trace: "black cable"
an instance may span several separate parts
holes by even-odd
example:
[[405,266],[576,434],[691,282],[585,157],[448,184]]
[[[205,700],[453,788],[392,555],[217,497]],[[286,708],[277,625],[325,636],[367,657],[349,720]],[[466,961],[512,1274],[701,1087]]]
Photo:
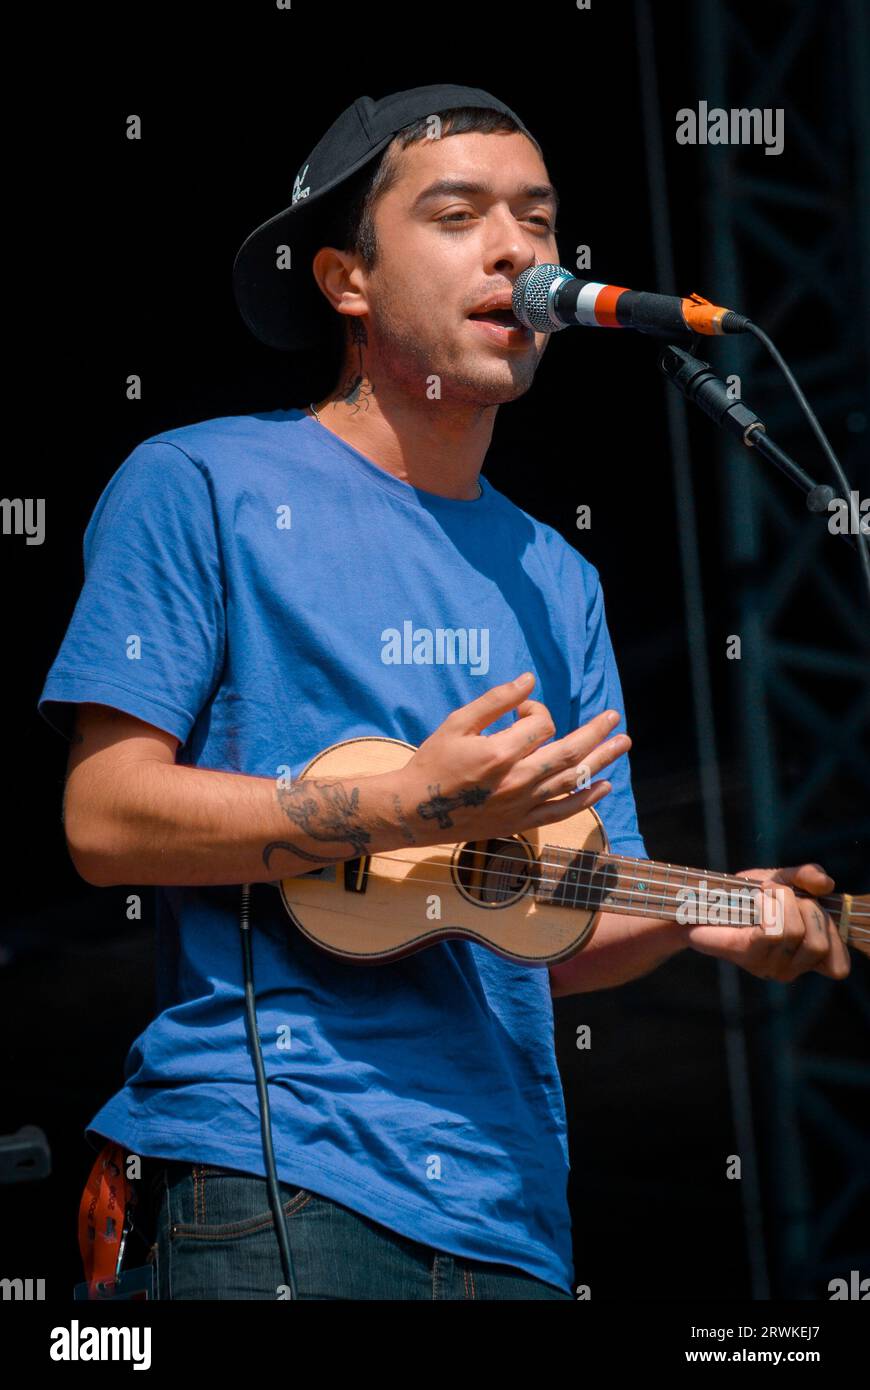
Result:
[[[833,470],[847,503],[850,502],[852,490],[839,461],[823,429],[791,370],[779,351],[766,333],[747,318],[743,327],[761,342],[783,374]],[[855,537],[869,596],[870,592],[870,545],[866,536],[861,532],[860,523]]]
[[285,1281],[294,1300],[298,1298],[285,1213],[282,1205],[275,1164],[271,1128],[271,1114],[264,1066],[256,1016],[249,912],[250,906],[250,884],[243,884],[242,889],[242,902],[240,920],[242,943],[247,1031],[255,1069],[260,1115],[262,1142],[267,1174],[268,1189]]

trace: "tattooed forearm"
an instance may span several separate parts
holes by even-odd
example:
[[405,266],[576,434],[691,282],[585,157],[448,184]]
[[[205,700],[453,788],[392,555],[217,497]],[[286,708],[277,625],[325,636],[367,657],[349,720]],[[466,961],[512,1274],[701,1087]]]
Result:
[[449,815],[449,811],[459,806],[479,806],[491,795],[491,790],[477,786],[446,797],[440,796],[440,784],[430,784],[428,788],[430,796],[429,800],[419,803],[416,810],[423,819],[437,819],[440,828],[448,828],[454,824]]
[[[332,852],[319,853],[282,839],[272,840],[263,847],[262,858],[267,870],[274,852],[283,850],[305,861],[320,865],[335,864],[370,853],[373,839],[377,832],[388,829],[394,842],[397,831],[410,845],[419,843],[411,822],[404,811],[400,793],[391,790],[392,815],[386,816],[384,807],[364,813],[360,806],[360,787],[337,781],[302,780],[277,789],[277,800],[287,818],[311,839],[325,844]],[[482,805],[492,793],[483,786],[475,786],[448,796],[441,795],[440,784],[429,783],[427,799],[417,804],[416,811],[423,822],[434,820],[441,829],[454,825],[449,812],[458,807],[474,807]]]
[[272,841],[263,848],[263,859],[269,869],[271,855],[277,849],[284,849],[304,859],[318,863],[335,863],[364,854],[372,834],[361,824],[359,808],[359,787],[354,787],[349,793],[344,784],[304,780],[277,789],[277,799],[286,816],[312,839],[325,842],[336,841],[352,846],[348,852],[321,856],[284,841]]
[[317,855],[304,850],[290,842],[280,841],[271,841],[264,847],[262,855],[263,861],[266,868],[271,868],[270,861],[272,853],[277,850],[282,849],[303,859],[319,864],[339,863],[356,857],[353,853],[336,856]]
[[393,799],[393,804],[396,820],[409,844],[416,844],[417,840],[402,809],[400,798],[398,794],[394,794]]
[[314,780],[304,780],[278,789],[278,801],[287,817],[314,839],[322,841],[346,841],[352,846],[354,855],[363,854],[372,834],[360,822],[359,800],[360,790],[358,786],[349,791],[342,782],[321,782]]

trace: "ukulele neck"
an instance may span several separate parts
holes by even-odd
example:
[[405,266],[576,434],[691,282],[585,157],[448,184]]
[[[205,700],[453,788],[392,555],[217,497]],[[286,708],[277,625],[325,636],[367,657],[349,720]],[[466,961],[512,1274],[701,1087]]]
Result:
[[[665,919],[682,922],[708,922],[715,925],[752,926],[764,923],[762,885],[743,877],[598,851],[578,851],[550,843],[541,847],[535,896],[548,905]],[[849,938],[850,925],[870,915],[850,894],[831,894],[814,899],[833,916],[844,942]],[[797,896],[814,896],[796,889]]]

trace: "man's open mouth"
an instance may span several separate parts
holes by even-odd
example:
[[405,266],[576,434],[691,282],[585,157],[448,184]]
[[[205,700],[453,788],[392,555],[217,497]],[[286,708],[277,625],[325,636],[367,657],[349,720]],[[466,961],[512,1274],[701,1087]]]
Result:
[[477,319],[499,323],[511,327],[522,327],[511,309],[497,309],[484,312],[475,312],[467,316],[473,319]]

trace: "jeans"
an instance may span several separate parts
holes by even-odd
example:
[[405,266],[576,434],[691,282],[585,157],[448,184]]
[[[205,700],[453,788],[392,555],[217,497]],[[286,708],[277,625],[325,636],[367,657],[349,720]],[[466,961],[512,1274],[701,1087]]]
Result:
[[[309,1190],[279,1183],[299,1300],[464,1300],[571,1299],[572,1295],[515,1267],[456,1256],[404,1237],[341,1204]],[[180,1300],[274,1300],[288,1297],[265,1178],[216,1166],[149,1159],[142,1172],[150,1193],[154,1240],[148,1260],[156,1262],[158,1299]]]

